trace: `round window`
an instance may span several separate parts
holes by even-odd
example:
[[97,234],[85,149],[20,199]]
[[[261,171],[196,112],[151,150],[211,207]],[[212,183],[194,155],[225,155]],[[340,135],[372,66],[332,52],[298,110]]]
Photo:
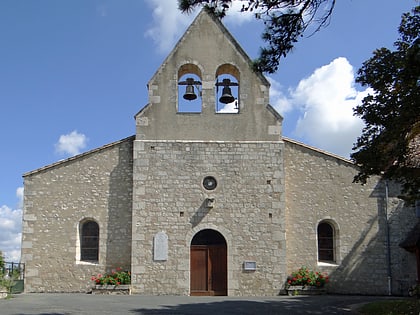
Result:
[[208,190],[214,190],[217,186],[217,182],[215,178],[211,176],[208,176],[204,178],[203,183],[204,188]]

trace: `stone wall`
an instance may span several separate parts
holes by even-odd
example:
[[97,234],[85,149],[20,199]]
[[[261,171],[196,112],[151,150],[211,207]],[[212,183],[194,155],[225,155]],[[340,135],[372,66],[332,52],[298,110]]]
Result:
[[[132,263],[132,289],[134,293],[159,295],[166,294],[189,295],[190,264],[189,257],[191,241],[195,234],[203,229],[213,229],[221,233],[227,241],[228,261],[228,295],[236,296],[243,295],[277,295],[283,282],[286,268],[285,236],[284,187],[282,166],[283,142],[224,142],[180,141],[135,141],[134,147],[133,230]],[[153,261],[153,237],[160,232],[164,232],[168,237],[168,259],[164,261]],[[208,175],[214,176],[219,183],[215,191],[206,191],[202,186],[203,178]],[[254,272],[244,272],[242,266],[245,260],[256,261],[258,269]],[[214,208],[204,207],[206,198],[214,198]]]
[[[358,169],[351,163],[343,159],[329,155],[289,140],[285,144],[285,156],[287,244],[287,265],[288,273],[304,265],[317,270],[330,272],[331,281],[328,287],[329,292],[359,294],[388,294],[388,261],[386,241],[385,191],[383,183],[373,178],[365,186],[351,182]],[[414,212],[401,211],[402,202],[392,198],[388,203],[388,212],[391,236],[392,274],[392,286],[394,294],[400,294],[401,266],[400,261],[412,261],[413,256],[397,246],[413,224],[407,224]],[[323,220],[328,220],[334,225],[336,233],[336,264],[318,263],[317,252],[317,224]]]
[[[419,220],[416,216],[414,205],[411,207],[404,207],[404,202],[397,197],[400,195],[400,187],[394,184],[382,182],[382,191],[385,192],[385,184],[388,184],[388,218],[390,242],[391,266],[391,283],[392,293],[396,295],[407,295],[408,293],[409,287],[415,284],[417,278],[416,259],[415,254],[407,251],[398,245],[406,238],[408,234],[414,227]],[[385,202],[385,194],[383,197],[383,202]]]
[[[132,191],[132,149],[133,137],[123,140],[61,162],[24,174],[25,185],[24,200],[22,254],[22,262],[26,263],[25,292],[76,292],[88,290],[92,284],[90,277],[95,274],[104,272],[112,268],[121,267],[129,270],[131,263],[131,213]],[[95,264],[77,261],[79,222],[85,218],[94,219],[100,226],[99,264]]]

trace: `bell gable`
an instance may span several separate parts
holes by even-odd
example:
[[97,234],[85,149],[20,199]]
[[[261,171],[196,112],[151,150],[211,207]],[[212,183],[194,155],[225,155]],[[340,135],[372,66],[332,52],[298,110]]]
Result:
[[209,140],[224,141],[247,140],[280,140],[282,118],[269,104],[269,82],[262,74],[254,72],[251,66],[251,60],[229,32],[217,18],[202,10],[148,83],[148,104],[136,116],[136,139],[141,140]]

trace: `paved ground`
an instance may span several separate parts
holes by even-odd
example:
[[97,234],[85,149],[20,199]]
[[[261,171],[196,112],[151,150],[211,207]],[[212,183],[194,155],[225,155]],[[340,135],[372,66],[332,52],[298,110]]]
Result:
[[290,297],[286,296],[270,297],[202,297],[173,296],[107,295],[72,294],[19,294],[10,299],[0,300],[0,315],[7,315],[83,315],[126,314],[149,315],[194,315],[198,314],[233,315],[241,315],[308,314],[357,314],[355,310],[359,304],[386,298],[387,297],[345,296],[324,295],[320,296],[300,296]]

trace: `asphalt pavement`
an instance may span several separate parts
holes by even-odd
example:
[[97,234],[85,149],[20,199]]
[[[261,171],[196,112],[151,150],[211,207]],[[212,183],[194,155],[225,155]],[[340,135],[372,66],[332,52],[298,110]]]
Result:
[[0,315],[85,315],[126,314],[149,315],[195,315],[199,314],[236,315],[250,315],[259,314],[266,315],[283,314],[287,315],[302,314],[357,314],[357,308],[362,304],[381,299],[392,299],[388,297],[329,295],[311,296],[242,297],[200,297],[178,296],[153,296],[131,295],[103,295],[81,294],[41,294],[30,293],[26,294],[16,294],[12,298],[0,300]]

